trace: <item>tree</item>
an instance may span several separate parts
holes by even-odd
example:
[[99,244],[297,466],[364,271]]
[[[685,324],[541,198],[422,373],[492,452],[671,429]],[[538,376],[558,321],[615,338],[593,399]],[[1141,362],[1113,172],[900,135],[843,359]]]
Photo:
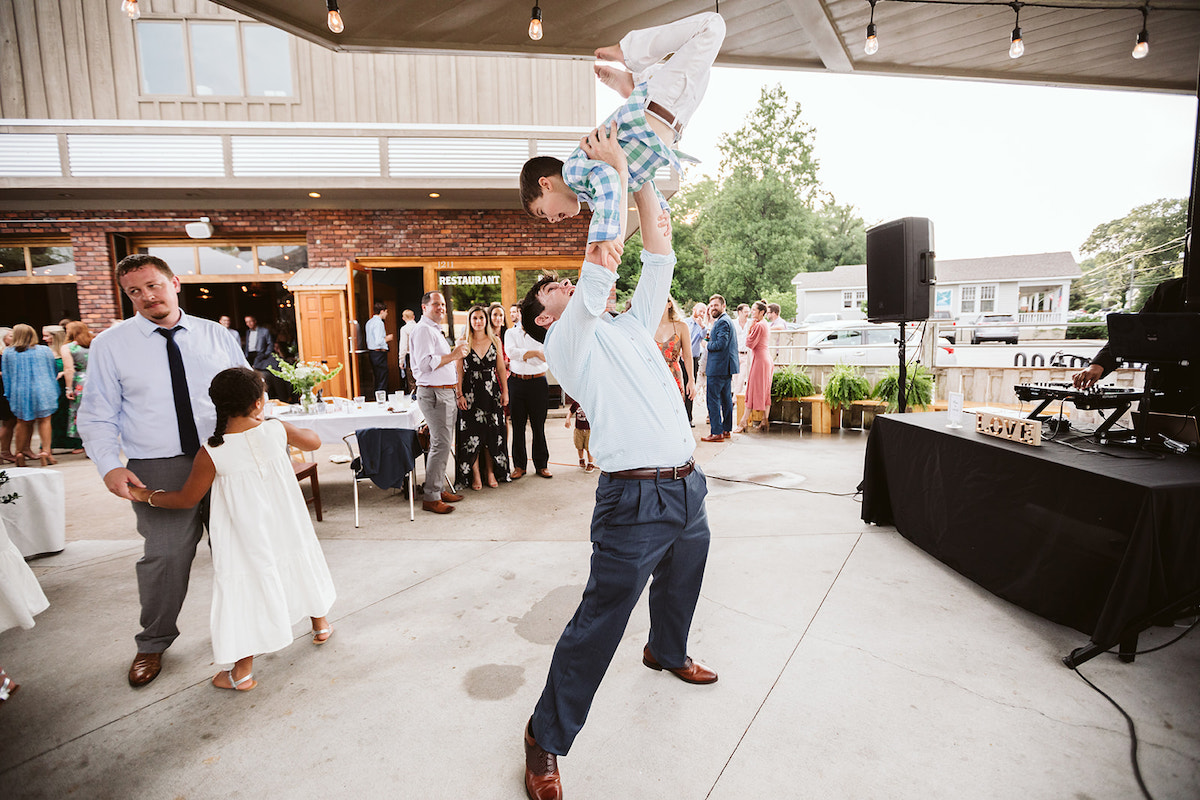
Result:
[[771,87],[762,87],[758,104],[738,130],[731,134],[723,134],[717,143],[722,155],[720,170],[722,178],[744,173],[760,178],[773,174],[791,186],[796,195],[812,208],[821,192],[817,173],[819,165],[813,156],[815,129],[802,120],[800,103],[791,104],[781,83]]
[[1083,276],[1079,286],[1091,297],[1109,297],[1129,310],[1140,308],[1145,299],[1158,283],[1181,274],[1187,211],[1187,199],[1161,199],[1156,202],[1136,207],[1127,216],[1098,225],[1081,247],[1081,253],[1088,257],[1081,265]]

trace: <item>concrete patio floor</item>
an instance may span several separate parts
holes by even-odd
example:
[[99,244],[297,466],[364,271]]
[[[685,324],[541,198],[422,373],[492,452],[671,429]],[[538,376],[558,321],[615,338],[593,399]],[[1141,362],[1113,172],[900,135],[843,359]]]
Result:
[[[523,798],[521,730],[542,688],[553,645],[577,603],[588,569],[588,529],[596,475],[581,472],[561,418],[548,421],[553,480],[530,476],[495,490],[470,491],[453,515],[408,517],[407,496],[363,486],[363,527],[354,529],[349,467],[328,462],[341,444],[319,451],[325,520],[316,526],[338,589],[330,644],[313,648],[303,623],[291,648],[256,659],[257,690],[242,695],[214,689],[208,622],[212,569],[207,546],[200,549],[176,641],[156,682],[136,691],[125,682],[139,616],[134,566],[142,548],[128,504],[107,494],[89,461],[63,457],[68,499],[66,551],[30,562],[52,604],[32,630],[0,634],[0,663],[23,687],[0,711],[0,796],[8,798]],[[690,654],[719,670],[719,683],[699,688],[643,667],[639,658],[649,625],[643,596],[571,755],[560,759],[567,798],[606,800],[649,797],[726,800],[749,798],[1129,798],[1137,796],[1126,724],[1116,710],[1059,661],[1086,636],[1034,616],[986,592],[887,529],[863,524],[854,490],[862,475],[864,432],[816,437],[790,429],[698,446],[697,456],[709,477],[712,548],[690,642]],[[1157,800],[1200,797],[1200,640],[1200,633],[1127,665],[1106,654],[1079,668],[1136,720],[1144,782]],[[1181,630],[1161,628],[1142,636],[1142,649],[1167,641]]]

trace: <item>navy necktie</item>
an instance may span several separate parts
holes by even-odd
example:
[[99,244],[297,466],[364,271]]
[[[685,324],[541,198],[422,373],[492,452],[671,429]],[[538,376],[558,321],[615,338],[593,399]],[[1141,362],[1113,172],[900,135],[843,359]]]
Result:
[[173,336],[182,328],[178,326],[171,329],[158,328],[158,332],[167,340],[166,344],[173,396],[177,419],[180,442],[185,455],[194,456],[200,448],[200,444],[187,385],[186,374],[181,352]]

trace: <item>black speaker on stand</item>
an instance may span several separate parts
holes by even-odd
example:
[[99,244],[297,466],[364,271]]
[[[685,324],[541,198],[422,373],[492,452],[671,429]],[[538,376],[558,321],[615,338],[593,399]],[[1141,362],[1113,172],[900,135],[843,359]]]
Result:
[[898,404],[900,413],[906,413],[906,325],[908,321],[928,319],[934,306],[933,296],[936,281],[932,222],[928,218],[907,217],[878,225],[868,230],[866,236],[867,299],[867,316],[870,322],[898,322],[901,328],[898,345],[899,368],[899,385]]

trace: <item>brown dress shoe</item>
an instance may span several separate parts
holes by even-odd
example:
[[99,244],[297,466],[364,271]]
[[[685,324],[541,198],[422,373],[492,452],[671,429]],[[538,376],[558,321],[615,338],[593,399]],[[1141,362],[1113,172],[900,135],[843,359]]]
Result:
[[449,491],[443,491],[441,494],[441,501],[447,503],[452,503],[460,501],[463,499],[463,495],[454,493]]
[[553,476],[548,468],[537,469],[537,475],[544,478],[552,478]]
[[643,652],[643,662],[645,666],[658,671],[666,670],[685,682],[699,685],[715,683],[718,679],[717,673],[704,665],[694,661],[687,656],[683,667],[674,669],[664,667],[658,663],[651,653],[647,644]]
[[727,431],[723,433],[723,438],[726,439],[731,439],[732,434],[728,431]]
[[523,468],[515,468],[510,475],[510,480],[516,480],[522,477],[526,474],[526,470]]
[[423,510],[439,514],[447,514],[453,512],[455,508],[440,500],[433,501],[423,501],[422,506]]
[[162,653],[142,653],[138,652],[133,661],[128,674],[128,680],[131,686],[137,688],[150,683],[158,676],[161,670]]
[[701,437],[701,441],[705,442],[716,443],[723,442],[725,438],[721,435],[709,435]]
[[536,742],[531,731],[531,723],[528,723],[524,733],[524,741],[526,768],[525,773],[525,786],[527,795],[530,800],[562,800],[563,796],[560,775],[557,764],[557,756],[542,749]]

